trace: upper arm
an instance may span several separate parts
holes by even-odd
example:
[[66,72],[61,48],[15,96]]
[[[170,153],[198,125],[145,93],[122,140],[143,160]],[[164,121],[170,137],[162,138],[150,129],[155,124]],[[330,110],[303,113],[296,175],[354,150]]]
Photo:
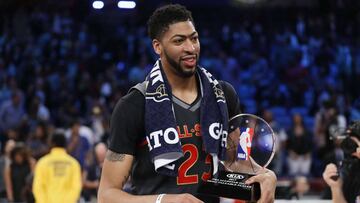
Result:
[[124,194],[122,190],[129,176],[133,164],[137,141],[138,141],[140,137],[144,136],[144,108],[145,100],[143,95],[137,91],[133,91],[118,101],[112,114],[110,124],[110,132],[109,145],[105,160],[104,160],[98,193],[99,202],[110,202],[115,201],[118,197],[122,198]]
[[6,165],[3,173],[5,185],[8,187],[11,186],[8,184],[11,184],[11,177],[10,179],[11,173],[10,167],[8,164],[7,167]]
[[31,157],[29,161],[31,171],[34,172],[35,171],[36,161],[35,159]]
[[130,174],[130,172],[134,158],[132,155],[122,154],[117,153],[110,150],[108,150],[106,155],[106,159],[104,160],[101,177],[99,189],[99,193],[100,193],[108,189],[118,189],[122,190],[122,189],[126,182]]

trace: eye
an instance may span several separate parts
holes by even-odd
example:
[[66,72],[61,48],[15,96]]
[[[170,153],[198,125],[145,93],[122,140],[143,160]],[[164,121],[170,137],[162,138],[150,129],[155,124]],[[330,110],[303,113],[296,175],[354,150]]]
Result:
[[199,41],[198,40],[198,36],[194,36],[193,38],[192,36],[192,41],[195,42]]
[[179,44],[183,42],[185,40],[182,38],[178,38],[180,39],[176,39],[173,41],[177,44]]

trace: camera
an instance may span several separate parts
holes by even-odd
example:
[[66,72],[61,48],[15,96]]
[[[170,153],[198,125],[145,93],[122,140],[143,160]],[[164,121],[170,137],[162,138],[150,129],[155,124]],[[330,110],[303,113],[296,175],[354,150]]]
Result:
[[352,122],[343,134],[344,134],[345,137],[341,144],[341,147],[344,153],[344,155],[345,159],[352,156],[350,155],[355,152],[356,152],[357,147],[359,147],[355,141],[350,138],[351,137],[355,137],[360,140],[360,120],[358,120],[353,122]]
[[355,152],[356,152],[357,144],[349,137],[355,137],[360,140],[360,120],[357,120],[357,121],[350,122],[352,123],[346,128],[341,128],[334,126],[330,126],[329,132],[330,134],[330,140],[340,140],[341,142],[341,148],[344,152],[345,158]]
[[345,129],[341,128],[338,128],[330,130],[331,137],[329,138],[336,140],[340,140],[341,142],[340,146],[344,154],[344,158],[339,167],[339,174],[336,176],[331,177],[332,179],[336,181],[339,177],[339,175],[345,177],[343,176],[348,176],[349,173],[354,170],[354,166],[356,168],[360,161],[359,159],[351,155],[356,151],[357,147],[359,147],[357,144],[351,137],[355,137],[360,140],[360,120],[357,120],[357,121],[350,122],[352,123]]

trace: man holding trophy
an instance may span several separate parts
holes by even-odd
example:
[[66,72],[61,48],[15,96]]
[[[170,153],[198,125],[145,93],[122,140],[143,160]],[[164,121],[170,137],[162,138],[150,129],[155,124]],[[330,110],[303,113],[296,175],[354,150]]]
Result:
[[[251,201],[266,203],[274,201],[276,182],[276,177],[273,172],[265,168],[273,156],[273,145],[274,135],[270,127],[260,118],[249,114],[240,115],[239,100],[233,87],[226,82],[218,81],[204,68],[198,65],[200,50],[200,42],[191,13],[184,7],[180,5],[167,5],[157,9],[148,20],[148,29],[154,50],[160,56],[153,68],[143,83],[138,84],[130,90],[128,94],[119,100],[113,112],[110,124],[111,132],[109,147],[106,158],[104,162],[98,195],[99,203],[126,202],[126,203],[139,202],[144,203],[219,202],[219,197],[229,197]],[[124,191],[123,186],[131,175],[129,191]]]

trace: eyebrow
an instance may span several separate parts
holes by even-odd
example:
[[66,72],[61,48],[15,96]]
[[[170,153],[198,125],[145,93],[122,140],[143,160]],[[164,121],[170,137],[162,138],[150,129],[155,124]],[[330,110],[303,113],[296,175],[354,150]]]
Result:
[[198,31],[194,31],[194,32],[187,36],[188,35],[185,35],[177,34],[171,37],[170,39],[172,39],[176,37],[186,38],[187,37],[191,37],[199,33],[196,32]]

